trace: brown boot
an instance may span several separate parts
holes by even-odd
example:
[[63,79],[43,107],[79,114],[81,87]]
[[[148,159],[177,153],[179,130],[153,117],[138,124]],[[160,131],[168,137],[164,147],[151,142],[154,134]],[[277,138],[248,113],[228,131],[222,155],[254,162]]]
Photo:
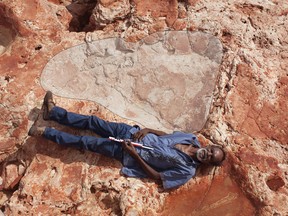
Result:
[[50,112],[55,105],[55,104],[53,100],[53,95],[51,91],[47,91],[45,95],[42,108],[43,108],[43,119],[45,120],[49,120],[49,116]]
[[34,124],[33,124],[29,130],[28,135],[31,136],[41,136],[43,135],[46,128],[47,127],[39,127]]

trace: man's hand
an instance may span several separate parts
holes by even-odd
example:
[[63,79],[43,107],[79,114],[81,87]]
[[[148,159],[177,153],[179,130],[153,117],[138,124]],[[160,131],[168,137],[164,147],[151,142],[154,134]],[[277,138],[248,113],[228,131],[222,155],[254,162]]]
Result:
[[128,140],[124,140],[122,143],[122,145],[123,149],[129,153],[132,157],[136,155],[138,155],[136,150],[135,147],[130,143],[132,142]]
[[133,140],[136,141],[141,141],[150,131],[151,130],[147,128],[143,128],[145,129],[142,129],[134,134],[133,136]]
[[139,164],[145,172],[150,178],[159,180],[161,179],[160,174],[160,173],[155,170],[143,160],[137,152],[135,148],[131,143],[131,141],[127,140],[126,140],[122,142],[122,146],[124,150],[128,152]]
[[158,136],[162,136],[167,134],[166,133],[162,131],[152,129],[148,128],[143,128],[145,129],[142,129],[134,134],[133,137],[133,141],[141,141],[148,133],[152,133]]

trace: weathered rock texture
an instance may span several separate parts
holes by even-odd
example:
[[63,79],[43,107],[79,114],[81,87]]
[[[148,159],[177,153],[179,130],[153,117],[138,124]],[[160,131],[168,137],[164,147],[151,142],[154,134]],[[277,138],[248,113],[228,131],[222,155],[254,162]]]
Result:
[[124,118],[133,120],[146,127],[170,131],[176,130],[193,131],[199,131],[204,125],[207,119],[217,76],[222,56],[222,46],[218,39],[208,34],[199,32],[169,31],[152,34],[137,43],[128,43],[121,39],[111,38],[80,45],[61,52],[50,60],[45,67],[41,76],[41,82],[43,87],[50,90],[55,94],[66,97],[90,100],[98,103]]
[[[1,47],[0,68],[0,112],[1,189],[0,198],[2,211],[7,215],[33,214],[74,215],[120,215],[166,215],[194,213],[200,215],[208,215],[212,212],[229,215],[288,215],[288,191],[287,187],[288,129],[288,71],[288,22],[287,18],[288,8],[286,1],[257,1],[243,0],[215,1],[199,0],[177,1],[102,1],[40,0],[18,1],[1,0],[0,5],[0,43]],[[119,175],[120,163],[89,152],[82,152],[72,149],[65,149],[39,138],[27,137],[27,131],[39,112],[44,91],[40,84],[41,71],[51,58],[62,51],[84,42],[114,37],[121,37],[128,41],[136,42],[151,34],[163,30],[193,30],[205,32],[216,37],[222,42],[224,54],[208,120],[203,129],[201,139],[225,146],[228,152],[228,160],[222,168],[198,170],[199,175],[177,190],[169,192],[162,192],[153,181],[125,178]],[[116,116],[95,103],[56,97],[56,103],[72,111],[88,114],[96,114],[110,121],[122,121],[133,123]],[[39,119],[38,123],[42,125],[50,125],[75,133],[79,133]],[[171,206],[171,200],[176,200],[177,207],[166,210],[167,206]],[[245,206],[239,214],[239,202]],[[191,205],[191,200],[195,200],[196,205]]]

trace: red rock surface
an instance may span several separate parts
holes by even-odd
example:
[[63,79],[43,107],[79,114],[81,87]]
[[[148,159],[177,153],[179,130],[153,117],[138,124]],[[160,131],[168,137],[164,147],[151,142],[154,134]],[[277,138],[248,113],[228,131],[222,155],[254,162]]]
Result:
[[[204,0],[194,1],[116,1],[122,4],[110,4],[110,1],[99,1],[96,5],[89,1],[53,0],[40,0],[18,1],[3,0],[0,4],[0,42],[1,46],[0,69],[0,125],[1,191],[0,195],[1,209],[6,215],[33,214],[59,214],[98,215],[158,215],[173,214],[173,210],[179,213],[187,213],[185,207],[193,200],[197,200],[198,194],[210,187],[212,195],[191,211],[197,210],[200,215],[211,215],[209,210],[217,207],[217,211],[225,216],[227,208],[234,208],[237,216],[239,203],[234,201],[239,199],[246,207],[242,209],[244,215],[254,214],[261,215],[288,215],[287,165],[288,151],[288,117],[287,113],[288,103],[288,76],[287,72],[288,60],[287,14],[288,6],[285,1],[208,1]],[[121,36],[131,41],[136,41],[153,32],[167,29],[186,30],[201,30],[218,37],[223,43],[225,53],[221,68],[213,105],[208,122],[201,132],[211,141],[227,147],[228,159],[224,167],[213,170],[199,171],[199,175],[177,190],[170,192],[162,192],[153,181],[123,178],[119,174],[120,164],[95,154],[69,149],[65,149],[39,138],[27,137],[27,131],[39,112],[44,92],[39,82],[41,71],[50,58],[61,51],[84,41],[110,37]],[[108,120],[123,121],[95,103],[61,98],[56,98],[56,103],[70,110],[88,114],[96,114]],[[120,17],[115,16],[103,22],[92,18],[101,4],[113,12],[113,7],[124,7]],[[173,200],[182,198],[183,205],[166,213],[165,208]],[[195,197],[188,193],[195,190]],[[223,186],[223,197],[219,196]]]

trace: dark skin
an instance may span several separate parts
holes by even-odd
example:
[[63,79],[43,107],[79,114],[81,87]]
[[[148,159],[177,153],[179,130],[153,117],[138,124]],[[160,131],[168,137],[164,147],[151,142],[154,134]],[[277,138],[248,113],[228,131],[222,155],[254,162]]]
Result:
[[122,146],[125,150],[126,151],[138,162],[142,169],[146,172],[149,177],[156,180],[160,180],[160,173],[155,170],[150,166],[140,157],[135,149],[135,148],[131,143],[130,141],[124,141],[123,143],[122,141]]
[[[222,151],[218,148],[214,148],[209,146],[204,148],[202,152],[198,154],[198,158],[197,155],[197,151],[200,149],[191,145],[183,144],[176,144],[175,147],[181,151],[185,153],[195,160],[202,162],[200,163],[208,164],[212,162],[216,162],[221,161],[224,156]],[[125,151],[126,151],[136,160],[149,177],[153,179],[158,180],[161,178],[159,172],[158,172],[146,163],[138,154],[135,148],[131,143],[130,141],[125,141],[121,144]],[[134,134],[133,139],[135,141],[141,141],[148,133],[152,133],[158,136],[162,136],[167,134],[166,133],[161,131],[147,128],[145,128],[141,130]]]
[[133,140],[136,141],[141,141],[148,133],[152,133],[158,136],[161,136],[166,135],[168,134],[162,131],[152,129],[148,128],[143,128],[145,129],[142,129],[133,135]]

